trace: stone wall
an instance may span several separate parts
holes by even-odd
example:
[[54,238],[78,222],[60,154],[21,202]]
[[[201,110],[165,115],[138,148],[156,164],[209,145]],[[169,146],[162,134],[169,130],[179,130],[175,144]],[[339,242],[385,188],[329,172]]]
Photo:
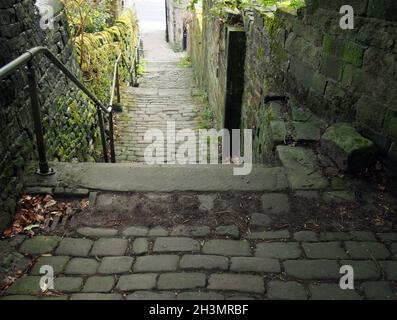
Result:
[[[39,96],[42,109],[46,141],[48,150],[47,154],[50,159],[69,161],[74,159],[83,161],[94,160],[97,154],[95,146],[98,140],[97,135],[95,106],[87,103],[86,99],[66,77],[43,57],[38,57],[34,60],[39,81]],[[22,69],[0,82],[0,152],[2,156],[0,162],[0,231],[9,223],[15,210],[18,195],[23,187],[20,180],[27,164],[32,160],[36,159],[35,142],[29,97],[27,91],[27,75]],[[37,1],[40,3],[53,5],[55,13],[53,30],[42,30],[39,25],[40,17],[33,0],[1,0],[0,5],[0,66],[5,65],[29,49],[36,46],[47,46],[65,64],[77,75],[81,78],[80,70],[74,58],[67,20],[60,2],[56,0]]]
[[[255,9],[244,14],[244,24],[247,40],[242,122],[242,127],[254,130],[254,157],[257,162],[265,162],[271,149],[266,132],[263,128],[269,121],[269,113],[265,111],[264,96],[288,96],[290,106],[306,107],[329,123],[344,121],[353,124],[361,134],[375,142],[379,149],[381,158],[391,165],[397,162],[397,107],[397,3],[393,0],[374,0],[344,1],[308,0],[306,8],[297,10],[278,9],[275,13],[269,10]],[[210,60],[203,64],[212,70],[211,63],[217,65],[218,55],[222,50],[222,37],[216,38],[219,33],[215,26],[211,26],[210,35],[203,29],[203,56]],[[351,30],[341,30],[339,23],[342,16],[339,11],[342,4],[351,4],[355,10],[355,28]],[[215,78],[213,72],[207,72],[207,79],[204,83],[210,95],[222,95],[223,88],[211,85]],[[204,5],[204,15],[208,14]],[[193,57],[193,61],[201,58]]]
[[187,20],[190,15],[187,11],[189,0],[166,0],[166,10],[167,35],[167,39],[174,51],[181,51],[186,49],[186,43],[184,38],[186,34],[186,24]]
[[397,63],[396,59],[397,33],[397,7],[394,1],[369,1],[350,1],[355,11],[355,28],[351,30],[342,30],[339,25],[341,16],[339,10],[344,1],[307,1],[308,5],[297,13],[279,10],[273,14],[256,12],[246,15],[246,28],[250,51],[247,55],[246,68],[250,69],[246,75],[246,86],[244,104],[244,126],[255,128],[264,95],[285,95],[291,98],[291,105],[306,106],[318,115],[332,123],[346,121],[356,126],[360,133],[375,142],[383,156],[388,156],[389,160],[395,157],[393,144],[396,137]]
[[[193,23],[189,28],[190,33],[191,49],[189,53],[191,56],[196,75],[198,75],[198,80],[203,88],[205,88],[208,94],[208,101],[211,109],[215,112],[216,118],[216,127],[220,129],[224,128],[224,123],[227,83],[227,57],[226,53],[227,43],[227,26],[222,23],[216,18],[205,16],[211,5],[212,0],[204,1],[202,8],[204,15],[195,15]],[[199,35],[201,31],[201,38],[192,38]]]

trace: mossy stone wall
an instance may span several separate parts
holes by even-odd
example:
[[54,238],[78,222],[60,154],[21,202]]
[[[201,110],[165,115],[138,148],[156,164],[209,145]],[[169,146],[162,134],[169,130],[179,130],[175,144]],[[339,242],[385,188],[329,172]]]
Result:
[[338,122],[348,122],[354,125],[360,133],[374,142],[379,149],[381,158],[393,168],[395,162],[397,112],[397,2],[390,0],[379,1],[363,0],[350,2],[355,11],[355,30],[341,30],[339,23],[342,16],[339,11],[343,1],[307,0],[307,7],[296,12],[279,10],[273,13],[256,10],[245,14],[245,25],[247,37],[247,50],[245,68],[245,90],[243,102],[243,119],[244,127],[254,129],[255,158],[260,159],[267,158],[261,153],[268,152],[266,130],[257,130],[267,124],[262,108],[264,95],[287,95],[291,104],[308,108],[331,123]]
[[[35,58],[36,71],[39,82],[39,96],[43,117],[48,158],[57,160],[64,161],[76,160],[81,161],[93,161],[98,158],[98,149],[94,147],[98,142],[95,107],[87,102],[87,100],[66,77],[43,56]],[[26,72],[22,69],[0,82],[0,190],[0,233],[11,220],[15,210],[18,197],[23,187],[21,178],[28,163],[36,159],[35,142],[31,112],[31,107],[27,87],[27,79]],[[70,37],[67,19],[63,11],[63,7],[58,0],[42,1],[55,7],[54,29],[41,30],[39,23],[40,18],[34,0],[1,0],[0,5],[0,67],[16,58],[27,50],[37,46],[46,46],[81,79],[81,74],[73,53],[73,45]]]

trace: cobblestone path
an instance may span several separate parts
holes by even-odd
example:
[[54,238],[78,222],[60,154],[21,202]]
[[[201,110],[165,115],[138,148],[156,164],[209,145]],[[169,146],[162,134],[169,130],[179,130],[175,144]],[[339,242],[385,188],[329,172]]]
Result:
[[119,137],[116,143],[116,153],[118,162],[144,162],[144,151],[149,143],[144,142],[144,136],[148,129],[160,129],[166,135],[167,121],[175,121],[175,127],[177,131],[183,129],[197,129],[197,113],[199,109],[199,105],[192,96],[194,85],[193,77],[191,68],[180,66],[180,62],[184,55],[173,52],[164,41],[164,31],[152,31],[142,35],[145,49],[145,73],[138,88],[127,87],[122,91],[124,110],[118,117]]
[[[62,238],[50,236],[41,236],[14,243],[20,252],[38,258],[29,275],[18,279],[8,290],[4,299],[105,299],[109,300],[160,299],[170,300],[177,299],[190,300],[211,299],[321,299],[396,299],[397,263],[397,233],[346,232],[340,233],[290,232],[286,230],[259,232],[241,235],[236,226],[222,226],[215,229],[206,226],[194,227],[179,226],[172,229],[139,227],[135,226],[121,230],[84,227],[77,230],[74,238]],[[54,293],[42,295],[39,287],[40,269],[44,264],[53,266],[56,276]],[[355,271],[355,290],[340,290],[339,283],[341,276],[339,272],[342,265],[352,265]]]

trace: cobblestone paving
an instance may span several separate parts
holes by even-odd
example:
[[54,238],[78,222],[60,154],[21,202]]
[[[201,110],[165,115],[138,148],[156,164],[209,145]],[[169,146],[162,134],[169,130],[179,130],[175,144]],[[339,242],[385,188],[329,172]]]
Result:
[[[175,121],[175,130],[190,129],[196,130],[198,125],[197,114],[199,105],[192,96],[194,88],[192,70],[179,65],[183,55],[175,53],[168,47],[164,40],[164,33],[160,31],[153,31],[143,35],[145,54],[145,73],[138,88],[125,88],[122,92],[124,111],[118,115],[118,123],[119,137],[116,144],[116,153],[118,162],[144,162],[144,152],[149,143],[144,141],[145,133],[150,129],[160,129],[166,137],[167,121]],[[167,148],[161,149],[159,155],[165,155]]]
[[[19,279],[7,290],[3,299],[70,299],[74,300],[89,299],[121,300],[152,299],[212,300],[235,299],[326,299],[397,299],[397,233],[347,232],[314,233],[310,231],[291,233],[287,230],[238,235],[238,239],[231,239],[208,227],[188,227],[178,226],[173,229],[134,227],[123,230],[84,227],[76,231],[75,238],[63,238],[51,236],[40,236],[13,242],[19,252],[36,259],[28,275]],[[39,286],[40,269],[44,265],[51,265],[55,272],[55,290],[42,294]],[[339,286],[340,268],[343,264],[353,266],[355,273],[355,290],[341,290]],[[229,225],[222,229],[231,229]]]

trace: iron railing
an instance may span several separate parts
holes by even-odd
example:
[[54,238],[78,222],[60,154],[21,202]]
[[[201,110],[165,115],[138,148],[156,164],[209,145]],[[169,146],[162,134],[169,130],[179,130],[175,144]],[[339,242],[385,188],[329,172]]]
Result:
[[130,74],[131,76],[130,85],[134,87],[138,87],[139,86],[138,79],[139,74],[138,73],[138,69],[141,59],[141,54],[142,56],[141,49],[141,38],[139,35],[138,40],[135,48],[135,52],[133,64],[131,65]]
[[[37,78],[35,70],[33,58],[39,54],[43,54],[61,71],[82,91],[93,101],[96,107],[101,135],[101,140],[103,152],[103,158],[105,162],[109,162],[104,124],[103,114],[107,114],[109,117],[110,145],[111,161],[115,162],[113,119],[113,97],[108,107],[105,107],[94,94],[90,92],[84,84],[46,47],[35,47],[20,56],[1,68],[0,69],[0,81],[13,73],[21,67],[25,66],[27,70],[29,85],[29,92],[30,96],[33,120],[37,146],[39,159],[39,168],[37,173],[41,175],[50,175],[54,173],[54,170],[50,168],[48,163],[44,138],[42,120],[38,92]],[[117,79],[118,97],[120,101],[119,92],[119,82]],[[113,80],[113,93],[115,84]]]

